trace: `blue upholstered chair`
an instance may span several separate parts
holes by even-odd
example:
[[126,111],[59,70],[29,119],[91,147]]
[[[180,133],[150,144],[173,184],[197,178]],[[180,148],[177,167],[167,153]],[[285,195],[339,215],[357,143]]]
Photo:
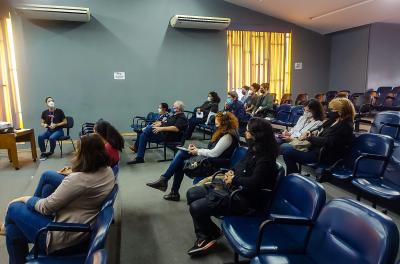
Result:
[[[251,264],[314,264],[318,263],[331,264],[345,263],[358,264],[389,264],[394,263],[397,253],[399,245],[399,232],[396,225],[391,218],[381,213],[358,202],[348,199],[334,199],[327,204],[321,211],[316,221],[312,226],[311,233],[304,251],[298,254],[261,254],[251,260]],[[275,224],[296,224],[300,225],[312,223],[303,223],[296,219],[276,218]]]
[[32,264],[43,264],[47,263],[58,264],[89,264],[89,261],[93,253],[98,250],[104,248],[107,234],[113,219],[113,208],[110,203],[108,206],[103,207],[97,216],[95,224],[91,226],[87,224],[59,223],[51,223],[46,227],[39,231],[37,235],[36,244],[40,235],[44,232],[51,231],[57,231],[80,232],[91,233],[91,238],[88,251],[80,254],[62,256],[40,255],[35,246],[33,257],[31,254],[27,259],[27,263]]
[[366,178],[359,174],[355,174],[352,183],[358,190],[358,200],[364,195],[369,195],[372,199],[374,208],[376,205],[376,201],[379,199],[394,201],[398,201],[400,198],[400,147],[396,147],[390,157],[382,178],[379,174],[374,177],[370,177]]
[[276,110],[275,118],[272,119],[271,122],[273,124],[286,126],[286,125],[289,121],[290,116],[292,107],[290,104],[282,104],[278,106]]
[[230,216],[224,217],[222,224],[222,229],[224,234],[235,253],[235,263],[239,262],[239,255],[248,258],[254,257],[258,252],[301,252],[307,239],[309,228],[308,226],[285,225],[269,225],[274,222],[274,218],[296,218],[300,222],[304,223],[313,222],[316,218],[320,210],[325,203],[326,197],[324,188],[316,182],[297,174],[293,174],[285,177],[281,177],[274,193],[272,203],[268,210],[263,215],[258,217]]
[[367,133],[363,133],[354,139],[350,150],[345,156],[330,167],[326,169],[329,173],[331,177],[342,180],[348,180],[352,179],[353,175],[359,175],[356,177],[373,177],[377,176],[380,177],[383,173],[385,165],[393,149],[394,141],[390,136]]

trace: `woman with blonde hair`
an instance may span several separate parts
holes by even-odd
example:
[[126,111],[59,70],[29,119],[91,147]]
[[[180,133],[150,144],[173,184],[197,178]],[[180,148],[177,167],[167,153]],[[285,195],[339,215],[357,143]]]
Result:
[[[237,119],[234,114],[224,111],[226,112],[218,112],[215,117],[215,122],[216,130],[213,135],[207,149],[200,149],[191,144],[189,146],[187,151],[183,150],[178,151],[170,165],[164,174],[156,181],[151,183],[147,183],[147,186],[160,190],[164,192],[168,189],[168,180],[174,176],[174,179],[170,194],[164,196],[165,200],[180,201],[179,189],[184,176],[183,167],[184,161],[193,156],[205,156],[217,168],[226,166],[229,164],[229,160],[238,144],[239,140],[238,131],[239,124]],[[210,175],[204,175],[205,178]]]
[[299,172],[298,164],[321,162],[330,164],[336,161],[342,157],[350,145],[352,140],[353,129],[355,113],[354,107],[351,101],[346,98],[334,98],[329,104],[328,120],[322,125],[322,130],[309,131],[299,139],[303,141],[308,141],[309,143],[308,151],[304,151],[296,150],[295,147],[287,143],[281,145],[281,152],[287,167],[287,174]]

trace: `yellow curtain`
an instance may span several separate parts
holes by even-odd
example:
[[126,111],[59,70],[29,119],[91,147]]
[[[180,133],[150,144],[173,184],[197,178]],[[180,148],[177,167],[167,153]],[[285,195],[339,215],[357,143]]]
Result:
[[256,82],[260,84],[266,82],[270,83],[270,93],[276,93],[278,99],[280,99],[284,93],[290,93],[291,37],[291,33],[260,32],[248,31],[227,31],[228,85],[228,91]]
[[20,101],[17,71],[14,42],[12,28],[11,17],[6,17],[4,18],[0,18],[0,121],[4,121],[11,122],[16,127],[22,128],[23,126],[22,114]]

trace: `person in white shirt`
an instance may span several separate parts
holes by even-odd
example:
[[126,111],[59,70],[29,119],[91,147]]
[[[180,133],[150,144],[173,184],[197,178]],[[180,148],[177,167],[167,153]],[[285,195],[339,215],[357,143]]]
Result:
[[[238,129],[239,125],[238,120],[233,113],[225,111],[223,112],[218,112],[215,117],[215,121],[216,129],[207,148],[201,149],[191,144],[189,146],[187,151],[183,150],[178,151],[165,173],[156,181],[145,184],[148,186],[165,192],[168,187],[168,182],[173,176],[173,184],[170,193],[164,196],[164,200],[176,201],[180,200],[179,190],[184,174],[183,169],[184,161],[193,156],[203,156],[207,158],[216,169],[223,167],[229,166],[230,159],[239,142]],[[204,177],[211,176],[209,175],[204,175]]]
[[249,93],[250,87],[248,86],[244,86],[241,88],[242,98],[241,96],[240,100],[244,105],[247,99],[250,95]]
[[325,113],[322,105],[319,101],[315,99],[310,99],[312,100],[307,101],[304,107],[304,113],[299,119],[294,127],[288,131],[284,130],[281,134],[278,135],[278,143],[282,144],[285,142],[289,142],[295,138],[301,138],[305,136],[308,131],[314,130],[321,126],[325,117]]

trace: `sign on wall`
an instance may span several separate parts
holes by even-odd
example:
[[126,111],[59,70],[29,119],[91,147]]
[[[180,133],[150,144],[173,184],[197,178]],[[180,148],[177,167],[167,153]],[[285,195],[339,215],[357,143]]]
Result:
[[114,72],[114,79],[117,80],[125,80],[125,72]]

